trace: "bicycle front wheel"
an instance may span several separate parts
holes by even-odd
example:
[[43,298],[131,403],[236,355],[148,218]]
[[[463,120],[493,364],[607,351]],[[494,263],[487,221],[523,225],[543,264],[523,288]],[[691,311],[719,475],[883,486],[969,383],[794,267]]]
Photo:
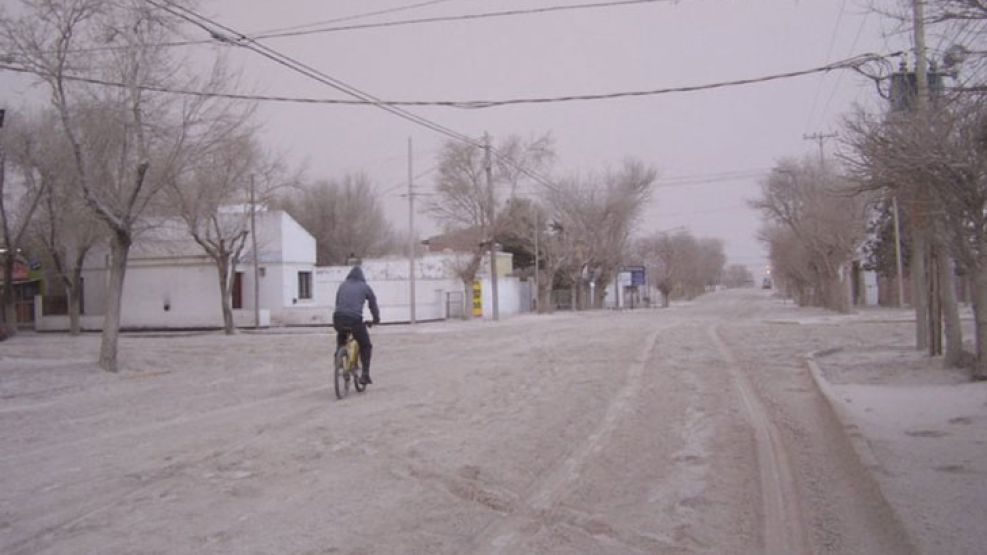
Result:
[[350,379],[351,373],[346,369],[347,357],[347,352],[345,347],[341,347],[337,349],[334,358],[334,388],[337,399],[341,399],[347,395],[349,391]]
[[354,362],[352,371],[351,372],[353,379],[353,383],[356,390],[361,393],[366,389],[366,385],[365,385],[360,381],[360,377],[362,372],[360,361],[358,360]]

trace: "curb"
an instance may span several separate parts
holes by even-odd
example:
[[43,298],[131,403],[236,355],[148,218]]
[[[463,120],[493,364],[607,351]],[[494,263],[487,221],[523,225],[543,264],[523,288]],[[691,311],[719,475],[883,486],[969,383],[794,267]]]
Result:
[[[877,475],[879,474],[888,475],[887,471],[880,464],[869,441],[857,425],[840,404],[832,385],[824,377],[816,359],[831,355],[843,351],[842,347],[809,352],[804,357],[805,363],[816,387],[843,428],[845,434],[860,463],[871,473],[877,489],[901,530],[916,553],[922,553],[913,531],[906,525],[897,508],[889,499],[884,487]],[[853,426],[852,430],[847,428]]]
[[[842,348],[835,348],[811,352],[804,355],[805,362],[814,383],[827,402],[839,421],[843,426],[845,432],[860,460],[867,468],[874,472],[884,472],[869,442],[856,425],[843,409],[832,386],[824,377],[816,359],[834,354],[843,350]],[[852,431],[847,429],[848,425],[854,426]]]

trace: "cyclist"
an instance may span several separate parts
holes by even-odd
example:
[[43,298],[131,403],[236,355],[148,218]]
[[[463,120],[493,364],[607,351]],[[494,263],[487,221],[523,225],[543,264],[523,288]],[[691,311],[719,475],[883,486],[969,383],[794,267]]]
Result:
[[379,309],[374,291],[366,282],[362,269],[358,265],[353,267],[342,284],[338,287],[333,318],[333,326],[337,332],[337,348],[345,344],[345,330],[349,330],[359,345],[362,369],[361,384],[372,384],[369,372],[372,350],[372,346],[366,325],[363,318],[363,311],[364,301],[368,302],[372,317],[372,326],[380,323]]

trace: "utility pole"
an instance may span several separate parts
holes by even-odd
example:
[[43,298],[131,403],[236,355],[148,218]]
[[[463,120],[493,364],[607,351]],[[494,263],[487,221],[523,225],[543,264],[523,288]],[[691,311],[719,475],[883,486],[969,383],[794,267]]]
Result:
[[[918,339],[920,347],[924,341],[932,356],[942,353],[936,337],[941,338],[941,315],[934,312],[934,298],[939,294],[935,287],[935,281],[927,278],[935,272],[932,267],[934,256],[929,223],[925,212],[930,203],[927,188],[921,187],[916,193],[912,208],[916,231],[913,242],[915,246],[913,256],[917,263],[912,278],[921,289],[914,292],[922,297],[921,301],[916,303],[917,318],[926,321],[926,337]],[[924,19],[924,0],[912,0],[913,16],[913,29],[915,49],[915,81],[916,85],[915,110],[920,123],[927,113],[929,92]],[[916,280],[916,273],[921,273],[921,279]],[[917,331],[922,335],[921,325]]]
[[254,175],[250,174],[250,206],[251,234],[252,248],[254,261],[253,268],[254,312],[255,328],[260,329],[259,283],[259,259],[256,232],[256,210],[255,187]]
[[898,307],[904,306],[904,294],[903,271],[903,267],[901,249],[901,238],[900,233],[899,210],[896,195],[892,200],[894,213],[893,214],[895,245],[896,264],[898,295]]
[[811,134],[804,134],[802,139],[817,141],[819,149],[819,156],[820,168],[824,168],[824,142],[826,139],[838,137],[835,133],[815,133]]
[[498,287],[496,260],[495,225],[494,186],[493,187],[491,152],[490,137],[486,132],[484,136],[485,169],[488,192],[489,210],[488,208],[489,231],[490,263],[492,308],[492,316],[495,321],[499,320],[499,310]]
[[534,245],[535,253],[534,268],[535,290],[535,304],[536,312],[540,313],[541,309],[539,271],[540,254],[539,251],[539,240],[540,232],[538,212],[537,206],[534,209]]
[[412,143],[412,139],[409,135],[408,142],[408,188],[409,210],[409,286],[410,288],[409,295],[410,322],[413,326],[416,322],[416,304],[415,271],[415,249],[414,214],[413,170]]

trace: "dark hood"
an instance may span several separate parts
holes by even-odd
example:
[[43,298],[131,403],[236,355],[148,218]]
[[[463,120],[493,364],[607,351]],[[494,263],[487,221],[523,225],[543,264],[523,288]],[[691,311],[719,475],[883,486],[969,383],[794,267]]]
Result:
[[346,278],[346,280],[353,280],[363,282],[365,282],[365,276],[360,266],[354,266],[349,273]]

